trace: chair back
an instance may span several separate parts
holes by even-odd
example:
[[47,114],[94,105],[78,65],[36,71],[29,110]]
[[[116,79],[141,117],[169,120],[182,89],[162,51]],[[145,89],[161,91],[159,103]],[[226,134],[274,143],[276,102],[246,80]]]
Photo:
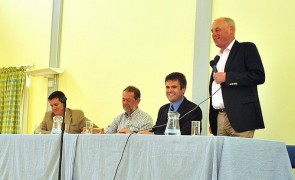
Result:
[[292,168],[295,168],[295,145],[286,145],[289,156],[291,163]]

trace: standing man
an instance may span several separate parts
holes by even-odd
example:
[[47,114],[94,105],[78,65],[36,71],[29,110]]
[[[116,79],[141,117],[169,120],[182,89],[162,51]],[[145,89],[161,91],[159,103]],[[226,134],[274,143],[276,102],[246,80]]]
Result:
[[219,52],[216,55],[221,57],[217,63],[217,57],[214,64],[216,64],[217,72],[212,72],[210,80],[209,91],[212,96],[210,99],[210,107],[209,114],[210,130],[213,135],[224,136],[232,136],[253,138],[255,130],[256,129],[264,128],[264,124],[257,89],[257,85],[265,83],[265,74],[262,62],[258,51],[254,43],[248,42],[240,43],[235,38],[235,22],[230,18],[223,17],[215,20],[214,21],[211,28],[212,38],[216,46],[220,48]]
[[106,128],[105,133],[108,134],[117,133],[128,134],[139,131],[140,130],[147,129],[151,129],[153,124],[151,116],[148,114],[139,109],[138,105],[140,102],[141,94],[139,89],[133,86],[129,86],[123,90],[122,98],[122,102],[123,108],[126,111],[115,118],[111,125],[110,125]]
[[[202,117],[202,112],[200,108],[194,103],[186,99],[184,95],[186,90],[187,82],[185,77],[182,73],[174,72],[166,76],[165,80],[166,92],[166,96],[170,102],[162,106],[159,110],[158,114],[157,121],[153,129],[154,134],[160,134],[160,135],[164,134],[168,120],[168,111],[176,111],[180,114],[179,123],[180,127],[181,135],[191,135],[191,121],[200,121],[201,123]],[[138,133],[145,134],[152,134],[148,131],[141,131]]]

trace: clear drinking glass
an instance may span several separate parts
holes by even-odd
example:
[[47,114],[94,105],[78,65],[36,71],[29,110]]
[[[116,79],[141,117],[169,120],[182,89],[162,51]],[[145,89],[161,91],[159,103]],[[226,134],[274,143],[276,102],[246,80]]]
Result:
[[36,124],[35,127],[34,135],[35,134],[41,134],[42,130],[41,125],[40,124]]
[[93,125],[92,121],[88,121],[90,120],[86,121],[86,127],[85,134],[92,134]]
[[199,135],[200,135],[200,121],[192,121],[191,124],[191,134],[192,136]]
[[69,132],[69,124],[65,124],[65,129],[64,133],[68,134]]

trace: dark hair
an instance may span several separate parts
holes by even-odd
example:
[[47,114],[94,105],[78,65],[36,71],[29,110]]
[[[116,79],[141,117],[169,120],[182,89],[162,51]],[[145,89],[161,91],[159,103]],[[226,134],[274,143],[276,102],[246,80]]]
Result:
[[49,95],[48,99],[49,101],[55,98],[58,98],[60,102],[64,104],[65,103],[67,99],[65,95],[62,91],[55,91]]
[[125,92],[123,91],[129,92],[133,92],[134,94],[134,98],[137,99],[141,97],[141,94],[139,89],[133,86],[129,86],[127,87],[122,91]]
[[165,81],[166,82],[170,80],[178,80],[180,85],[180,87],[181,89],[186,87],[187,83],[185,75],[181,73],[177,72],[173,72],[166,76]]

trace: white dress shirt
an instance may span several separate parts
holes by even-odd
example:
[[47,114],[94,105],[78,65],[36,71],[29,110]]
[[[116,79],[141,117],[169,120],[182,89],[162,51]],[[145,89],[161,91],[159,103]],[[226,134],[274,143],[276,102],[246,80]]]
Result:
[[[214,94],[212,97],[212,106],[216,109],[220,109],[225,108],[224,105],[222,94],[222,92],[221,85],[216,83],[217,82],[213,81],[212,86],[212,94]],[[235,41],[235,38],[223,52],[220,51],[216,54],[220,56],[220,57],[219,61],[216,66],[218,72],[224,72],[225,65],[227,61],[230,51]]]

